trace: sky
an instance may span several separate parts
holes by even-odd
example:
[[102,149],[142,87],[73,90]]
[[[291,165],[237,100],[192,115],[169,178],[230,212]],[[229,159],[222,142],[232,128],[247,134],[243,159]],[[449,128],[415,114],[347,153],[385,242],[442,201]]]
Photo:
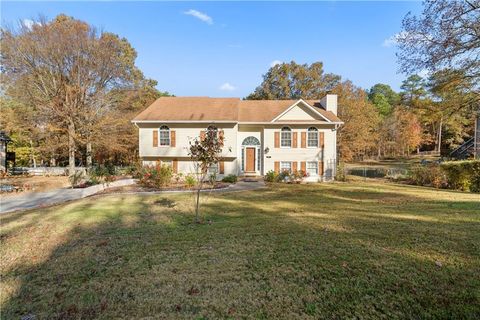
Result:
[[251,93],[262,81],[262,77],[274,63],[294,61],[302,64],[323,61],[325,72],[341,75],[343,80],[350,80],[356,85],[367,89],[378,83],[390,84],[394,90],[399,90],[402,81],[406,76],[398,72],[398,63],[395,54],[395,34],[400,33],[402,19],[410,11],[415,14],[421,11],[421,2],[412,1],[398,2],[345,2],[341,1],[325,2],[118,2],[111,1],[98,2],[9,2],[1,1],[1,27],[17,25],[18,21],[31,21],[42,15],[50,19],[62,13],[87,22],[101,30],[115,33],[128,39],[138,53],[136,64],[147,77],[158,81],[157,89],[181,96],[244,97]]

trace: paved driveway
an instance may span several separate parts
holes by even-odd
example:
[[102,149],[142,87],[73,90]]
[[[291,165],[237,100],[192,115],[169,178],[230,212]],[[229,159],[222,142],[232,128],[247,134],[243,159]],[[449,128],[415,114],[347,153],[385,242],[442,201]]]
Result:
[[16,196],[2,198],[0,195],[0,213],[12,212],[13,211],[44,207],[72,200],[80,199],[92,195],[109,187],[116,187],[128,185],[135,183],[133,179],[124,179],[112,182],[108,186],[101,184],[81,189],[58,189],[46,192],[40,192],[36,193],[32,192]]

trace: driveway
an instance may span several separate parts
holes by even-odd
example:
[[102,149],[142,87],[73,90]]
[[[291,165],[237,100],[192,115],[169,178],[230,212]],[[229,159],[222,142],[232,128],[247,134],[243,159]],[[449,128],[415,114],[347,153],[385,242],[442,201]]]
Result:
[[69,201],[83,198],[94,194],[110,187],[118,187],[133,184],[135,179],[123,179],[112,182],[107,185],[101,184],[92,186],[87,188],[71,189],[58,189],[46,192],[31,192],[17,196],[5,197],[0,197],[0,213],[12,212],[13,211],[44,207]]

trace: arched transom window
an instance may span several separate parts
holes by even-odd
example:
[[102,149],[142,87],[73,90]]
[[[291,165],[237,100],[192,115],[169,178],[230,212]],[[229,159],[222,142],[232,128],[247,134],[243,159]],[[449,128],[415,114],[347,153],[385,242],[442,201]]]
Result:
[[308,147],[318,147],[318,129],[314,127],[310,127],[309,129],[308,127],[307,138],[307,143]]
[[292,145],[292,130],[288,127],[283,127],[281,130],[281,147],[291,147]]
[[255,137],[253,136],[249,136],[243,140],[242,145],[244,146],[248,145],[249,146],[258,146],[260,145],[260,141]]
[[164,125],[162,125],[159,130],[160,134],[160,146],[169,146],[170,144],[170,130],[168,126]]

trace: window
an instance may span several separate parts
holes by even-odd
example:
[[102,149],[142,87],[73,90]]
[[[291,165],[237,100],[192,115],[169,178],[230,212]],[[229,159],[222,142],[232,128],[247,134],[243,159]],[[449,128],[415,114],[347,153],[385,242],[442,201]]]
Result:
[[306,170],[308,174],[308,175],[313,176],[318,174],[318,163],[316,162],[307,162],[306,166]]
[[216,164],[212,164],[208,169],[208,174],[217,174],[219,172],[218,167],[218,163],[214,163]]
[[292,143],[292,134],[291,129],[287,127],[283,127],[281,130],[281,147],[291,147]]
[[160,146],[169,146],[170,144],[170,130],[168,126],[161,126],[159,131],[160,133]]
[[291,162],[282,162],[284,161],[280,162],[280,170],[281,172],[286,171],[291,172]]
[[318,132],[317,128],[311,127],[308,129],[307,136],[307,146],[310,147],[318,147]]
[[209,127],[208,125],[206,132],[207,134],[211,134],[215,136],[216,138],[218,133],[218,128],[216,126],[210,125]]

